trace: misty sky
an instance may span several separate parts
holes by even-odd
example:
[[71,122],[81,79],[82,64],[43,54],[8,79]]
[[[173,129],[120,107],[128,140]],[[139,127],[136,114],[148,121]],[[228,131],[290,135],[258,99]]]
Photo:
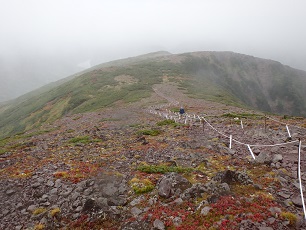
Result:
[[[0,76],[2,84],[2,90],[16,87],[17,82],[23,81],[33,85],[29,89],[67,76],[84,68],[104,62],[116,59],[162,50],[176,53],[207,50],[224,51],[231,51],[279,61],[284,64],[301,69],[306,70],[306,0],[107,0],[0,0]],[[23,86],[17,86],[22,93]]]

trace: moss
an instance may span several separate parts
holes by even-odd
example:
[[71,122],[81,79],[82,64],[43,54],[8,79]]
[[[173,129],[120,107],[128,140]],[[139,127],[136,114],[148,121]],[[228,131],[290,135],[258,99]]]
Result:
[[45,225],[40,223],[38,225],[37,223],[34,227],[34,230],[41,230],[45,229]]
[[34,215],[38,215],[47,211],[45,210],[47,209],[40,207],[38,208],[34,210],[33,210],[32,214]]
[[143,130],[139,130],[137,133],[137,135],[145,135],[156,136],[160,134],[161,132],[160,130],[152,129],[147,129]]
[[143,164],[139,166],[138,165],[137,170],[148,173],[159,173],[176,172],[181,173],[190,172],[194,170],[191,168],[186,167],[186,168],[180,166],[176,166],[160,165],[149,165]]
[[290,212],[281,212],[280,216],[285,219],[289,221],[289,223],[291,226],[295,226],[297,220],[297,216],[294,214]]
[[50,216],[53,217],[54,217],[60,213],[60,208],[56,207],[58,208],[55,208],[51,210],[50,211]]
[[140,194],[149,192],[153,190],[154,189],[154,185],[153,184],[150,180],[146,179],[142,179],[134,178],[132,179],[131,179],[129,183],[136,194]]

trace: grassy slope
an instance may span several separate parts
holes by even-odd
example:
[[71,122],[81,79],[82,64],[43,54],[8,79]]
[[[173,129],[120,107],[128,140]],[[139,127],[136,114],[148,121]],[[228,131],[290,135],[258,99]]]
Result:
[[[305,72],[292,69],[276,62],[228,52],[210,52],[190,53],[175,55],[163,52],[151,54],[112,62],[99,65],[81,73],[48,86],[18,99],[6,106],[5,110],[0,108],[0,138],[40,126],[44,122],[52,122],[66,114],[93,111],[112,104],[118,101],[133,102],[150,95],[154,84],[162,83],[162,77],[167,76],[169,80],[178,83],[179,89],[184,89],[189,96],[211,100],[239,106],[244,105],[271,112],[292,113],[297,115],[306,114],[305,90],[306,86],[306,76]],[[133,80],[132,84],[121,82],[115,79],[118,76],[130,76]]]

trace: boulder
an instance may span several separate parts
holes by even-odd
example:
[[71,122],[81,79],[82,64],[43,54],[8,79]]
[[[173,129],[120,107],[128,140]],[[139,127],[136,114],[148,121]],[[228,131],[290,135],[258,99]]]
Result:
[[274,154],[272,160],[273,163],[282,162],[283,158],[284,157],[280,154]]
[[262,164],[265,164],[270,165],[272,162],[272,156],[266,152],[262,152],[256,157],[255,162]]
[[180,194],[188,188],[190,188],[192,185],[188,180],[179,174],[177,173],[168,173],[161,178],[158,184],[158,195],[164,198],[169,198],[171,195],[176,194]]

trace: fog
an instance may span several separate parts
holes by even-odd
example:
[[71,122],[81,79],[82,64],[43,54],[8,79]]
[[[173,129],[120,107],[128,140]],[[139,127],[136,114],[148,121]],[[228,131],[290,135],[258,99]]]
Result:
[[306,1],[302,0],[206,0],[108,0],[0,0],[0,82],[0,101],[8,100],[48,83],[67,76],[94,65],[117,59],[163,50],[175,53],[212,50],[217,51],[231,51],[275,60],[295,68],[306,70],[306,13]]

